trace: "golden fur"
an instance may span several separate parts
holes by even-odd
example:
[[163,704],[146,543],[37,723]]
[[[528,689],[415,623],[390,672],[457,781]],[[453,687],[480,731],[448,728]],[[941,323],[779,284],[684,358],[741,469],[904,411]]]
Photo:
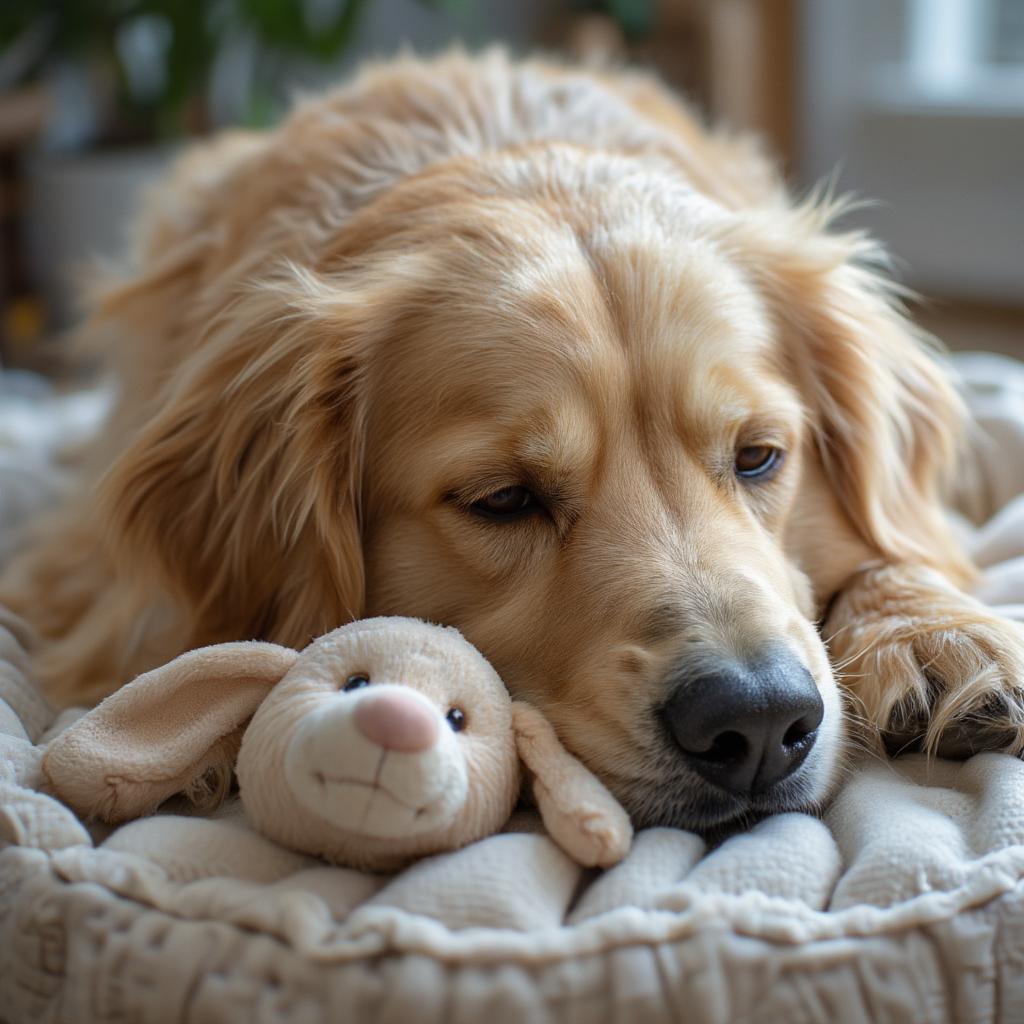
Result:
[[[740,659],[782,643],[813,673],[827,706],[820,739],[802,781],[778,807],[820,801],[836,776],[844,731],[833,660],[872,735],[1021,748],[1024,646],[1017,628],[990,615],[961,591],[972,572],[946,527],[939,500],[956,453],[961,405],[922,340],[897,308],[870,239],[828,228],[837,206],[821,196],[795,204],[751,144],[707,131],[673,98],[645,76],[584,73],[544,63],[450,54],[432,62],[407,58],[368,69],[352,85],[305,103],[274,133],[228,135],[187,154],[144,212],[133,274],[100,293],[84,335],[107,353],[121,381],[121,400],[84,473],[102,481],[69,501],[5,578],[2,598],[33,621],[43,638],[37,661],[49,693],[64,703],[98,699],[136,674],[192,646],[253,636],[297,646],[357,615],[406,614],[455,625],[487,655],[515,693],[542,706],[569,747],[600,773],[640,822],[695,823],[703,814],[695,783],[655,722],[672,665],[724,651]],[[545,511],[497,524],[473,512],[484,495],[518,484],[544,496]],[[773,480],[746,486],[732,474],[734,451],[756,444],[787,453]]]

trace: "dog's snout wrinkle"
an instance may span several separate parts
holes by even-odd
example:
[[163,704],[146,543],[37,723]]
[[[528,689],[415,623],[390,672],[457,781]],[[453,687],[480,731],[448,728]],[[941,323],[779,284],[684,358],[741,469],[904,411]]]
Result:
[[680,633],[684,630],[687,624],[685,614],[678,601],[666,601],[655,606],[644,619],[639,631],[639,640],[643,645],[655,646],[670,640],[678,641]]
[[722,662],[716,670],[676,681],[674,692],[664,708],[664,719],[674,741],[691,768],[708,781],[733,793],[756,794],[766,791],[796,771],[810,752],[824,715],[823,701],[811,673],[794,657],[786,652],[750,667],[737,662]]

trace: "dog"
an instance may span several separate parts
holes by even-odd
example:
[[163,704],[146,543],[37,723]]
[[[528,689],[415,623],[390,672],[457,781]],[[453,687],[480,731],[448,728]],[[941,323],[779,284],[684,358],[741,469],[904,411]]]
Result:
[[1019,627],[993,616],[967,593],[974,572],[948,529],[941,500],[955,468],[964,411],[930,347],[901,311],[879,247],[866,236],[831,226],[843,205],[820,193],[797,203],[750,141],[711,131],[650,76],[454,52],[429,60],[407,57],[367,68],[350,85],[303,102],[274,132],[228,134],[188,151],[142,211],[131,272],[99,290],[81,335],[116,372],[121,394],[108,425],[82,459],[83,486],[48,519],[3,579],[2,598],[40,632],[37,668],[51,697],[65,704],[94,700],[189,647],[249,637],[297,646],[357,616],[400,614],[457,626],[492,662],[515,696],[541,707],[568,746],[607,783],[640,827],[659,824],[709,831],[824,802],[856,741],[964,757],[975,750],[1024,748],[1024,643]]

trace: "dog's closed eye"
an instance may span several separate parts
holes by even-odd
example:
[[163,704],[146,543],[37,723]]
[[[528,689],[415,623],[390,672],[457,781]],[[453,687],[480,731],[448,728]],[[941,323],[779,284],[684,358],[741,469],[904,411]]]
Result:
[[491,493],[473,504],[472,509],[476,513],[498,521],[510,521],[537,510],[542,507],[535,494],[526,487],[518,485],[504,487]]

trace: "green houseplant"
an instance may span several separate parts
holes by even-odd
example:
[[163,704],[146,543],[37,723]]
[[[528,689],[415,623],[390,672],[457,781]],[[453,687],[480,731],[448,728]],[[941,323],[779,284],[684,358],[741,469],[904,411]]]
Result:
[[220,62],[230,58],[232,49],[248,49],[246,98],[234,118],[248,123],[265,121],[271,113],[273,92],[281,71],[294,61],[336,62],[352,43],[368,0],[322,0],[298,2],[287,0],[5,0],[0,10],[0,86],[40,77],[58,81],[70,71],[93,103],[93,144],[161,140],[203,131],[210,127],[210,90]]
[[[75,319],[76,274],[96,256],[115,257],[123,248],[125,228],[140,191],[157,175],[181,141],[229,123],[257,127],[272,123],[288,103],[290,82],[304,66],[324,78],[355,47],[366,9],[385,0],[3,0],[0,4],[0,90],[30,86],[49,95],[48,112],[34,145],[22,153],[21,219],[23,277],[41,300],[43,326],[62,327]],[[416,0],[417,6],[448,12],[470,0]],[[23,291],[23,281],[0,287],[0,298]]]

